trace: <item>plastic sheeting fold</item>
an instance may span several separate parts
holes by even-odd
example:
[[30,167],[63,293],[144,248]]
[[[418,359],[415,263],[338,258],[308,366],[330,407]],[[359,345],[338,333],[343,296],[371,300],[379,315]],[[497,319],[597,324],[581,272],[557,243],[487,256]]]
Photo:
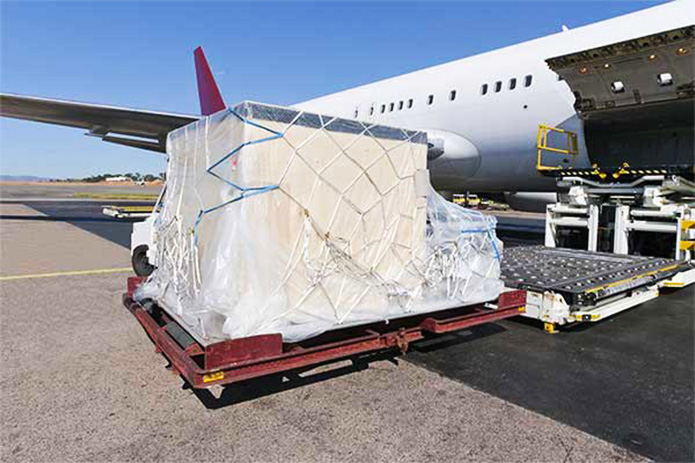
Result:
[[426,169],[427,147],[425,134],[246,101],[170,133],[166,144],[169,157],[166,191],[155,225],[154,253],[157,269],[135,295],[139,299],[151,298],[180,319],[199,339],[216,340],[279,332],[287,342],[298,341],[334,329],[496,299],[504,286],[499,279],[502,246],[495,234],[495,218],[448,203],[431,188]]

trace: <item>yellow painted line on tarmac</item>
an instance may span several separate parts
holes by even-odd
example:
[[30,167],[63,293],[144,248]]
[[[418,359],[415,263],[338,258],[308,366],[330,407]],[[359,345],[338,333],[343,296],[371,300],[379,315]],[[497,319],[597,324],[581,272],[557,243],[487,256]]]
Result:
[[20,275],[4,276],[0,276],[0,281],[6,281],[41,278],[49,278],[65,276],[79,276],[100,274],[132,272],[132,268],[128,267],[129,268],[122,268],[100,269],[91,270],[69,271],[51,273],[39,274]]

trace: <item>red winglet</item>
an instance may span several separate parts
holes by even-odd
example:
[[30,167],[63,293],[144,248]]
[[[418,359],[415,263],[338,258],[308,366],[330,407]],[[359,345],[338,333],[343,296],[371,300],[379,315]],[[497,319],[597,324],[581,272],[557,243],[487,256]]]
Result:
[[226,104],[224,102],[204,54],[202,47],[197,47],[194,52],[194,56],[198,89],[201,111],[202,115],[206,116],[214,113],[226,108]]

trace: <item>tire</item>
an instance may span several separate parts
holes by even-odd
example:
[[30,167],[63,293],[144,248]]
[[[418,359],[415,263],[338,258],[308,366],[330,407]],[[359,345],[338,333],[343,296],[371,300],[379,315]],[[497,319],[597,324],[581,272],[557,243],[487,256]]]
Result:
[[148,245],[139,245],[133,250],[132,257],[131,261],[134,272],[139,276],[144,277],[151,275],[155,268],[155,267],[150,264],[147,257]]

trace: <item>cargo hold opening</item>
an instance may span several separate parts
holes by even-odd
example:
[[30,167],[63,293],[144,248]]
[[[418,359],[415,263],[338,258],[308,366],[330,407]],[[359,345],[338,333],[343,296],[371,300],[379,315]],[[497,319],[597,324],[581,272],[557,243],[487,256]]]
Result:
[[694,37],[695,25],[554,58],[547,60],[548,65],[569,85],[576,98],[575,107],[583,123],[584,138],[590,162],[602,168],[619,168],[627,163],[631,169],[645,169],[664,168],[668,173],[692,178],[695,155],[694,104],[695,42]]

